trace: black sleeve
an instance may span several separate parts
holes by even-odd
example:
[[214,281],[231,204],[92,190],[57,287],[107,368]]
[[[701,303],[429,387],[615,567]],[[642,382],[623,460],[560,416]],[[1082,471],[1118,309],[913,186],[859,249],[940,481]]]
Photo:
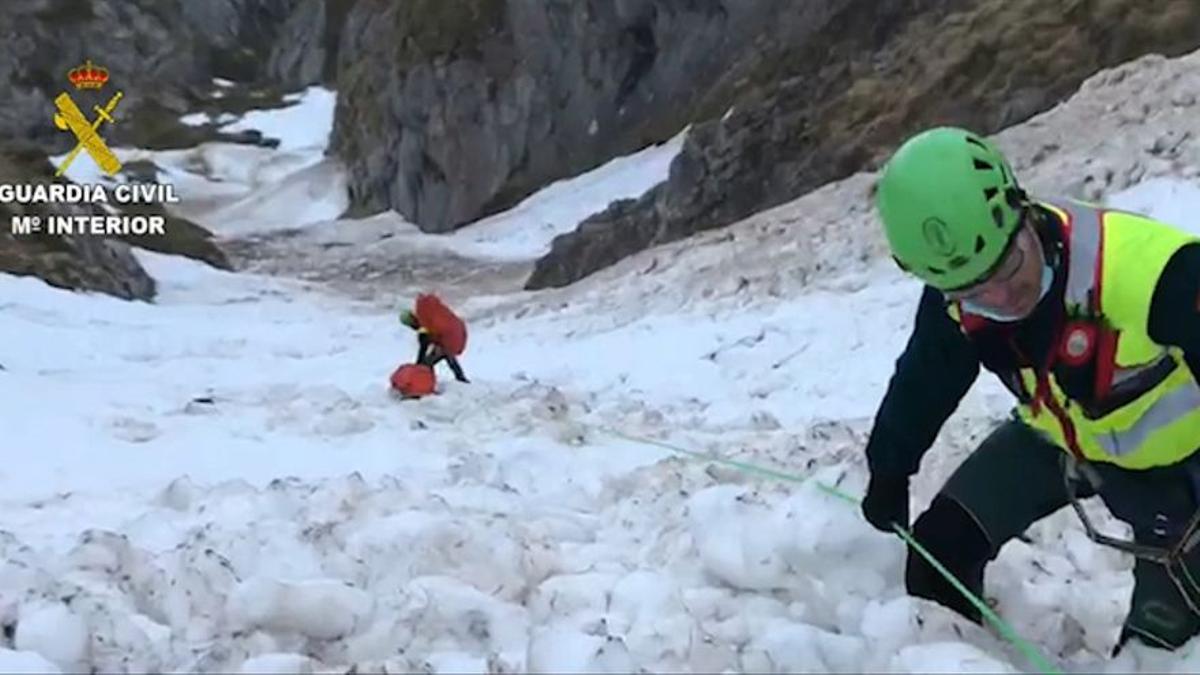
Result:
[[912,333],[904,350],[899,358],[874,422],[866,450],[868,464],[873,475],[910,476],[917,472],[922,457],[933,443],[945,422],[954,411],[977,377],[980,364],[976,349],[946,312],[941,294],[927,286],[920,300]]
[[428,357],[428,352],[431,346],[431,340],[426,332],[418,331],[418,351],[415,363],[420,364],[425,364]]
[[1186,361],[1194,377],[1200,380],[1200,243],[1192,243],[1184,246],[1172,256],[1159,279],[1152,299],[1147,330],[1151,339],[1160,344],[1179,347],[1183,350]]

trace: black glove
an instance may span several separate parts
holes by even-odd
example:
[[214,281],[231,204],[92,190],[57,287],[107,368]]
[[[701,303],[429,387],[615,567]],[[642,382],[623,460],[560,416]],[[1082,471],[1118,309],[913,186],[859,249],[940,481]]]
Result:
[[877,529],[884,532],[893,532],[893,522],[905,528],[909,527],[909,478],[905,476],[873,475],[872,474],[861,506],[864,517]]

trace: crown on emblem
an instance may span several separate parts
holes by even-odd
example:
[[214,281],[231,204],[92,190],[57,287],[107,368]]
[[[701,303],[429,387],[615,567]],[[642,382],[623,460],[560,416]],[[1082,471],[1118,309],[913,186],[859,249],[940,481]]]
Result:
[[106,68],[95,66],[89,58],[84,64],[68,71],[67,76],[68,80],[78,89],[101,89],[109,79],[109,73]]

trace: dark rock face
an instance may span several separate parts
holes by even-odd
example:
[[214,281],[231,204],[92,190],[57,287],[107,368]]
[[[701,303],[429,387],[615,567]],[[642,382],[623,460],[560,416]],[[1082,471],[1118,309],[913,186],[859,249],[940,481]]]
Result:
[[[331,150],[350,168],[351,216],[394,208],[426,231],[443,232],[509,206],[551,181],[575,174],[693,127],[667,182],[640,199],[616,203],[555,242],[528,280],[527,289],[565,285],[643,248],[735,221],[875,164],[906,135],[931,124],[954,123],[990,133],[1049,108],[1095,71],[1152,51],[1174,56],[1200,46],[1200,2],[1163,0],[1150,9],[1132,0],[847,0],[396,0],[8,0],[0,3],[0,25],[11,27],[0,44],[0,81],[7,84],[0,116],[0,138],[27,139],[46,154],[68,152],[75,139],[53,126],[53,97],[67,90],[87,112],[122,91],[117,124],[102,127],[108,143],[160,149],[191,146],[206,140],[270,143],[249,133],[232,137],[177,121],[186,112],[261,107],[286,89],[317,83],[337,86],[339,99]],[[224,265],[224,257],[202,229],[182,221],[172,243],[137,242]],[[88,58],[109,69],[113,83],[102,92],[74,91],[65,73]],[[242,83],[218,101],[212,97],[213,76]]]
[[1040,113],[1071,94],[1085,78],[1099,70],[1151,52],[1177,57],[1200,46],[1200,3],[1172,0],[1156,3],[1153,13],[1134,0],[1075,0],[1056,4],[1022,0],[967,2],[942,0],[872,1],[844,3],[820,32],[802,43],[765,45],[751,60],[735,64],[728,73],[744,84],[715,87],[715,91],[731,91],[737,101],[729,114],[695,125],[667,182],[637,202],[615,204],[554,241],[551,252],[538,261],[526,289],[564,286],[639,250],[727,224],[795,198],[823,184],[875,166],[906,136],[929,125],[956,124],[991,133]]
[[[803,10],[776,0],[587,0],[564,2],[484,0],[412,0],[394,3],[357,3],[348,16],[339,53],[338,87],[341,94],[332,148],[351,168],[351,211],[359,215],[394,208],[428,232],[446,231],[513,204],[541,186],[672,135],[688,123],[718,74],[736,54],[753,50],[756,38],[790,14],[812,17],[847,0],[806,2]],[[797,32],[811,31],[815,24],[792,21]]]
[[132,215],[159,215],[165,218],[164,235],[127,235],[120,238],[124,242],[149,250],[165,254],[178,255],[204,262],[214,267],[227,270],[232,268],[228,256],[214,241],[213,233],[187,219],[168,214],[160,204],[130,204],[123,207],[121,212]]
[[[5,182],[48,182],[56,180],[46,155],[67,153],[77,142],[74,136],[54,126],[55,97],[66,91],[90,120],[96,116],[92,106],[105,106],[119,91],[122,96],[113,112],[115,124],[103,124],[99,131],[108,144],[153,148],[186,147],[214,139],[260,142],[249,134],[232,135],[180,124],[178,117],[194,108],[211,89],[214,76],[251,81],[261,78],[267,52],[297,0],[215,0],[206,3],[177,0],[15,0],[0,4],[0,25],[13,27],[0,44],[0,82],[5,83],[6,104],[0,108],[0,138],[10,141],[0,152]],[[31,274],[59,287],[100,291],[131,300],[153,298],[154,284],[129,252],[127,244],[201,260],[226,269],[230,263],[206,230],[184,219],[167,216],[166,236],[128,237],[124,242],[100,237],[69,237],[5,234],[0,243],[0,269],[16,274]],[[89,60],[108,71],[110,79],[101,90],[75,89],[67,79],[67,72]],[[95,208],[77,206],[0,204],[3,220],[17,213],[44,215],[103,213]],[[138,205],[125,208],[125,213],[167,215],[156,205]],[[126,166],[126,172],[153,181],[153,167]]]
[[205,0],[201,2],[183,0],[178,6],[183,20],[200,46],[207,49],[209,62],[208,75],[238,82],[252,82],[263,79],[269,74],[264,65],[281,35],[281,29],[299,4],[299,0]]
[[[185,86],[198,84],[207,64],[201,63],[201,56],[179,37],[185,32],[172,22],[182,17],[167,11],[171,3],[103,1],[84,3],[67,0],[22,0],[0,3],[0,25],[12,27],[8,39],[0,40],[0,81],[8,85],[7,105],[0,109],[0,137],[31,139],[54,155],[70,150],[74,139],[52,125],[53,99],[62,90],[76,96],[76,92],[66,79],[67,72],[89,59],[110,70],[111,79],[104,93],[109,95],[118,88],[125,93],[117,112],[123,115],[139,107],[149,96],[158,100],[163,106],[181,111],[185,108],[183,93]],[[124,125],[106,127],[103,136],[111,143],[122,135]],[[91,96],[85,109],[90,111]]]
[[[6,227],[0,230],[0,272],[23,276],[35,276],[54,286],[67,289],[102,292],[128,300],[150,300],[155,294],[155,284],[130,252],[127,244],[101,237],[81,236],[53,236],[45,234],[15,235]],[[39,150],[4,148],[0,150],[0,184],[33,184],[53,182],[53,167]],[[70,205],[25,205],[0,203],[0,220],[7,224],[13,215],[86,215],[103,213],[99,207]]]
[[341,36],[350,11],[358,0],[300,0],[280,29],[267,66],[267,71],[272,80],[288,88],[295,88],[317,84],[332,86],[336,79]]
[[54,237],[38,235],[16,237],[4,230],[0,235],[0,271],[20,276],[35,276],[53,286],[65,289],[105,293],[122,299],[150,301],[155,293],[155,284],[133,256],[128,245],[118,241],[94,237]]
[[[4,40],[0,40],[0,83],[5,83],[5,105],[0,108],[0,138],[29,139],[53,155],[69,151],[74,139],[53,126],[54,97],[64,90],[88,105],[105,103],[118,89],[124,94],[114,115],[123,123],[105,126],[103,137],[111,144],[144,147],[184,147],[195,144],[197,131],[180,124],[177,118],[193,109],[209,94],[214,76],[248,82],[263,78],[268,55],[278,32],[299,0],[90,0],[10,0],[0,4],[0,26],[8,27]],[[111,80],[101,93],[75,90],[66,79],[67,72],[88,59],[109,70]],[[182,137],[168,142],[173,133]]]

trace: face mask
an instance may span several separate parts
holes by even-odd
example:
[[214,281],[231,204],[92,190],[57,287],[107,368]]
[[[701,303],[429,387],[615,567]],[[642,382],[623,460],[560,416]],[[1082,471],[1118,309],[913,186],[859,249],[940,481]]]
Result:
[[[1005,322],[1017,321],[1025,317],[1003,313],[1003,312],[973,303],[969,300],[963,300],[963,308],[970,312],[996,321]],[[1045,298],[1053,284],[1054,270],[1048,263],[1044,262],[1038,302]]]

